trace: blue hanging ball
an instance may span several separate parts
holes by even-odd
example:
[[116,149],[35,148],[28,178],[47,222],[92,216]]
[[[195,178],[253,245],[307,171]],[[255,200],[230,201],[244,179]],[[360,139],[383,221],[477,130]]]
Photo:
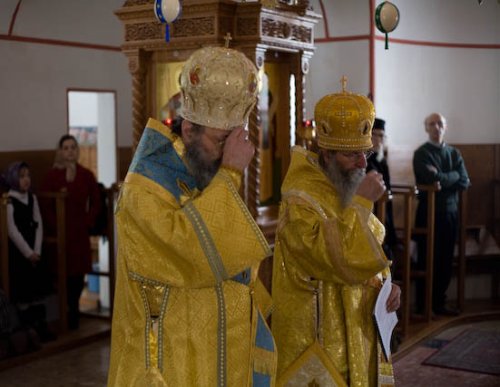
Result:
[[169,27],[168,23],[170,23],[177,19],[181,12],[181,5],[179,0],[155,0],[154,9],[157,20],[162,23],[166,23],[165,38],[167,42],[170,40],[170,34]]

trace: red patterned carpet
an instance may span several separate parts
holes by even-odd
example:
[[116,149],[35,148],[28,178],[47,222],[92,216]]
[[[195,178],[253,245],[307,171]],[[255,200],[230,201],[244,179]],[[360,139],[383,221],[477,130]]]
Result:
[[500,330],[480,329],[475,329],[471,328],[464,331],[441,348],[423,363],[426,365],[430,365],[447,368],[494,375],[500,376]]
[[[500,321],[487,321],[465,324],[448,329],[435,336],[424,341],[403,357],[394,362],[394,369],[397,386],[410,387],[428,386],[433,387],[453,386],[458,387],[496,387],[500,386],[500,376],[481,372],[486,370],[490,372],[495,371],[500,367],[500,361],[499,357],[500,346],[498,342],[488,343],[487,339],[500,336]],[[475,367],[475,372],[463,370],[464,367]],[[472,332],[490,332],[485,335],[469,334]],[[480,364],[474,356],[482,357],[484,364]],[[439,366],[426,364],[431,360],[435,363],[439,363]],[[483,366],[483,369],[476,369]]]

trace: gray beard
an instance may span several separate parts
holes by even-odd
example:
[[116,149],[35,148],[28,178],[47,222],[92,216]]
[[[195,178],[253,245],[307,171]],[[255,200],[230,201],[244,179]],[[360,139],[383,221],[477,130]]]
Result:
[[221,163],[221,159],[211,162],[207,162],[200,151],[201,147],[199,140],[194,140],[191,144],[187,145],[186,144],[185,161],[191,173],[195,180],[198,189],[203,190],[207,187],[219,169]]
[[355,193],[358,187],[365,175],[365,170],[360,168],[345,172],[342,171],[335,160],[328,165],[324,171],[325,173],[336,189],[339,195],[342,207],[345,208],[350,204]]

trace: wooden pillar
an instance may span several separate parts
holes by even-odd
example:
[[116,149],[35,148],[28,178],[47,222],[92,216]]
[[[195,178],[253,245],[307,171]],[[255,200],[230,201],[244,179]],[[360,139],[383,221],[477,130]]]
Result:
[[59,309],[59,332],[64,333],[68,330],[67,321],[67,285],[66,250],[66,204],[67,192],[65,188],[58,192],[42,192],[38,194],[38,199],[54,203],[53,208],[55,208],[56,220],[56,236],[44,236],[44,243],[55,245],[57,278],[58,305]]
[[147,109],[147,74],[146,53],[142,50],[138,49],[125,52],[129,60],[129,70],[132,76],[132,121],[133,135],[132,150],[135,151],[143,131],[148,118]]
[[410,249],[412,233],[412,224],[413,202],[416,195],[416,188],[412,186],[412,190],[406,191],[404,198],[404,220],[403,243],[404,248],[403,253],[402,277],[403,287],[403,295],[402,328],[403,337],[406,335],[409,324],[411,300],[411,254]]
[[[259,96],[257,94],[257,101],[249,116],[248,128],[250,141],[255,145],[255,154],[245,173],[244,188],[244,200],[252,216],[256,218],[258,214],[258,210],[260,194],[259,186],[260,188],[260,130],[261,132],[260,121]],[[260,72],[264,64],[265,49],[256,48],[251,51],[247,50],[242,50],[245,54],[256,66]]]
[[459,235],[458,242],[459,250],[458,259],[457,282],[457,305],[459,310],[462,311],[464,310],[465,302],[465,293],[466,259],[465,253],[466,239],[467,210],[467,191],[461,191],[460,194],[459,221]]
[[66,332],[68,328],[67,323],[67,284],[66,255],[66,215],[65,202],[67,194],[66,192],[60,192],[55,195],[56,207],[56,217],[57,221],[56,225],[57,235],[57,259],[58,277],[59,306],[60,320],[59,318],[60,332],[62,333]]
[[9,298],[10,294],[9,271],[9,264],[8,241],[8,234],[7,215],[8,193],[3,193],[0,198],[0,267],[1,285],[7,298]]
[[309,71],[309,61],[312,56],[312,52],[302,52],[299,58],[300,64],[300,71],[297,71],[295,82],[296,108],[296,126],[295,130],[296,134],[295,138],[296,140],[296,144],[299,145],[298,141],[300,136],[297,132],[297,129],[302,126],[304,121],[308,118],[305,106],[306,106],[306,76]]
[[423,276],[425,283],[424,310],[424,320],[427,322],[431,322],[432,318],[432,306],[433,280],[434,272],[433,268],[434,256],[435,226],[435,192],[437,191],[437,187],[433,185],[418,185],[417,187],[418,191],[423,192],[427,197],[427,208],[426,227],[422,229],[415,229],[415,233],[425,235],[426,241],[426,256],[425,271],[422,273],[415,273],[419,276]]

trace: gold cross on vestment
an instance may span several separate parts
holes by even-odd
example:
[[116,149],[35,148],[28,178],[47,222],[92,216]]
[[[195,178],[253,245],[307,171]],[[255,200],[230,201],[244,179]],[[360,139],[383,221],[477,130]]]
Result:
[[342,104],[340,112],[336,112],[335,115],[336,116],[341,117],[342,121],[342,127],[345,127],[345,122],[347,117],[352,116],[352,112],[346,112],[345,110],[345,106]]
[[230,41],[234,38],[232,38],[230,33],[228,32],[227,32],[224,38],[225,42],[225,47],[228,48],[229,48],[229,45]]
[[343,75],[340,81],[342,86],[342,92],[345,93],[346,91],[347,81],[347,77],[344,75]]

